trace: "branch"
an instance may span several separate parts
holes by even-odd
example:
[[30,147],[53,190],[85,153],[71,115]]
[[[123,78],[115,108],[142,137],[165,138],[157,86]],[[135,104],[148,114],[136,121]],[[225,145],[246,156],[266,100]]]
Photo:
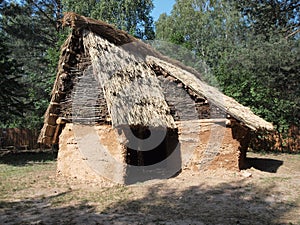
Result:
[[297,30],[291,33],[285,37],[286,39],[290,38],[290,37],[295,35],[300,32],[300,29]]
[[35,5],[35,8],[36,6],[38,10],[45,16],[46,16],[46,17],[50,22],[53,26],[54,24],[55,29],[56,27],[56,22],[48,15],[46,15],[48,14],[44,12],[43,9],[40,8],[42,7],[38,6],[39,5],[32,0],[30,0],[28,1]]

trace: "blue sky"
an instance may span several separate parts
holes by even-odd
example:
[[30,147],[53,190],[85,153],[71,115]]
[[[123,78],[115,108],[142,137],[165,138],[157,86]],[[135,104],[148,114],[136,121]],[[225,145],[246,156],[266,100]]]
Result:
[[165,13],[169,14],[170,13],[172,9],[174,4],[175,4],[175,0],[153,0],[154,6],[155,7],[152,12],[152,15],[154,19],[154,21],[157,21],[160,15],[160,14]]

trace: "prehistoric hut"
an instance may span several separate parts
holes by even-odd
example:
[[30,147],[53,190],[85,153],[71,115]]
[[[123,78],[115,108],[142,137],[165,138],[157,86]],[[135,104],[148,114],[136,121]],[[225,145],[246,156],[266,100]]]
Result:
[[45,115],[44,125],[38,141],[45,144],[59,144],[58,167],[59,174],[85,180],[95,179],[100,181],[111,180],[121,183],[131,183],[149,179],[170,177],[186,168],[197,170],[215,168],[239,169],[243,168],[251,133],[261,130],[273,130],[272,125],[254,114],[251,110],[202,81],[196,71],[162,55],[145,43],[106,23],[71,13],[66,13],[63,19],[63,26],[71,26],[72,32],[62,47],[57,76],[52,93],[51,101]]

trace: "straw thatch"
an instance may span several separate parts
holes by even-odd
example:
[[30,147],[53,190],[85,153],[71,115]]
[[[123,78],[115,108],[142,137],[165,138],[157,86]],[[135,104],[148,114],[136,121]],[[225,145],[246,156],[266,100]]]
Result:
[[[116,127],[124,125],[136,125],[160,127],[158,126],[174,128],[175,124],[173,119],[170,114],[168,106],[164,98],[163,92],[156,78],[155,74],[145,62],[139,62],[133,55],[129,54],[123,49],[112,44],[101,37],[89,31],[84,38],[84,46],[88,49],[91,56],[95,75],[97,76],[105,91],[105,96],[112,119],[112,125]],[[118,62],[118,64],[111,63],[113,62]]]
[[[175,128],[174,114],[172,118],[172,108],[166,100],[166,96],[157,76],[157,68],[173,80],[181,84],[182,88],[193,97],[200,98],[221,110],[242,123],[247,127],[253,130],[272,130],[273,126],[253,113],[249,108],[243,106],[230,97],[226,96],[216,89],[201,81],[196,71],[176,61],[163,56],[148,45],[124,32],[115,28],[109,24],[72,13],[66,13],[63,20],[63,25],[72,27],[72,33],[62,47],[58,70],[50,104],[45,114],[44,126],[39,137],[39,142],[50,144],[57,143],[58,136],[62,127],[57,119],[61,118],[65,121],[73,121],[76,116],[79,122],[89,119],[98,123],[112,123],[113,126],[134,125]],[[91,89],[100,89],[97,93],[97,101],[90,101],[95,95],[89,97],[78,89],[85,79],[88,84],[92,84]],[[92,109],[96,112],[92,115],[83,112],[76,115],[69,109],[75,106],[74,99],[79,102],[79,108]],[[81,100],[73,95],[83,96]]]
[[101,21],[96,20],[91,18],[87,18],[71,12],[67,12],[64,16],[62,23],[63,26],[68,26],[75,30],[80,31],[87,30],[91,31],[91,32],[99,35],[110,42],[116,45],[123,45],[132,42],[137,41],[137,39],[131,36],[125,32],[120,30],[115,29],[113,26]]
[[212,104],[218,107],[234,118],[244,123],[245,125],[253,130],[258,130],[262,129],[271,130],[273,129],[273,125],[261,118],[254,114],[249,108],[242,105],[232,98],[229,97],[220,92],[219,90],[214,87],[210,86],[199,79],[193,74],[169,63],[163,60],[151,56],[147,57],[147,62],[151,65],[155,64],[165,70],[168,74],[186,85],[186,89],[187,87],[197,94],[201,96],[205,96]]

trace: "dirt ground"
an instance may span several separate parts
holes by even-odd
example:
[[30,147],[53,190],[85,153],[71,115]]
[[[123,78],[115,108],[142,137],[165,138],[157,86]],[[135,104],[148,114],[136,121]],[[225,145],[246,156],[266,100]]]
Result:
[[55,156],[51,153],[25,153],[16,155],[5,154],[0,157],[0,224],[108,224],[122,225],[127,224],[191,225],[218,224],[222,225],[243,224],[287,224],[291,225],[300,224],[300,155],[272,154],[264,154],[248,153],[249,162],[253,167],[240,172],[231,172],[223,170],[209,170],[197,173],[186,170],[176,177],[166,180],[154,180],[129,186],[111,185],[105,186],[93,183],[80,183],[75,180],[66,180],[56,177],[56,165]]

